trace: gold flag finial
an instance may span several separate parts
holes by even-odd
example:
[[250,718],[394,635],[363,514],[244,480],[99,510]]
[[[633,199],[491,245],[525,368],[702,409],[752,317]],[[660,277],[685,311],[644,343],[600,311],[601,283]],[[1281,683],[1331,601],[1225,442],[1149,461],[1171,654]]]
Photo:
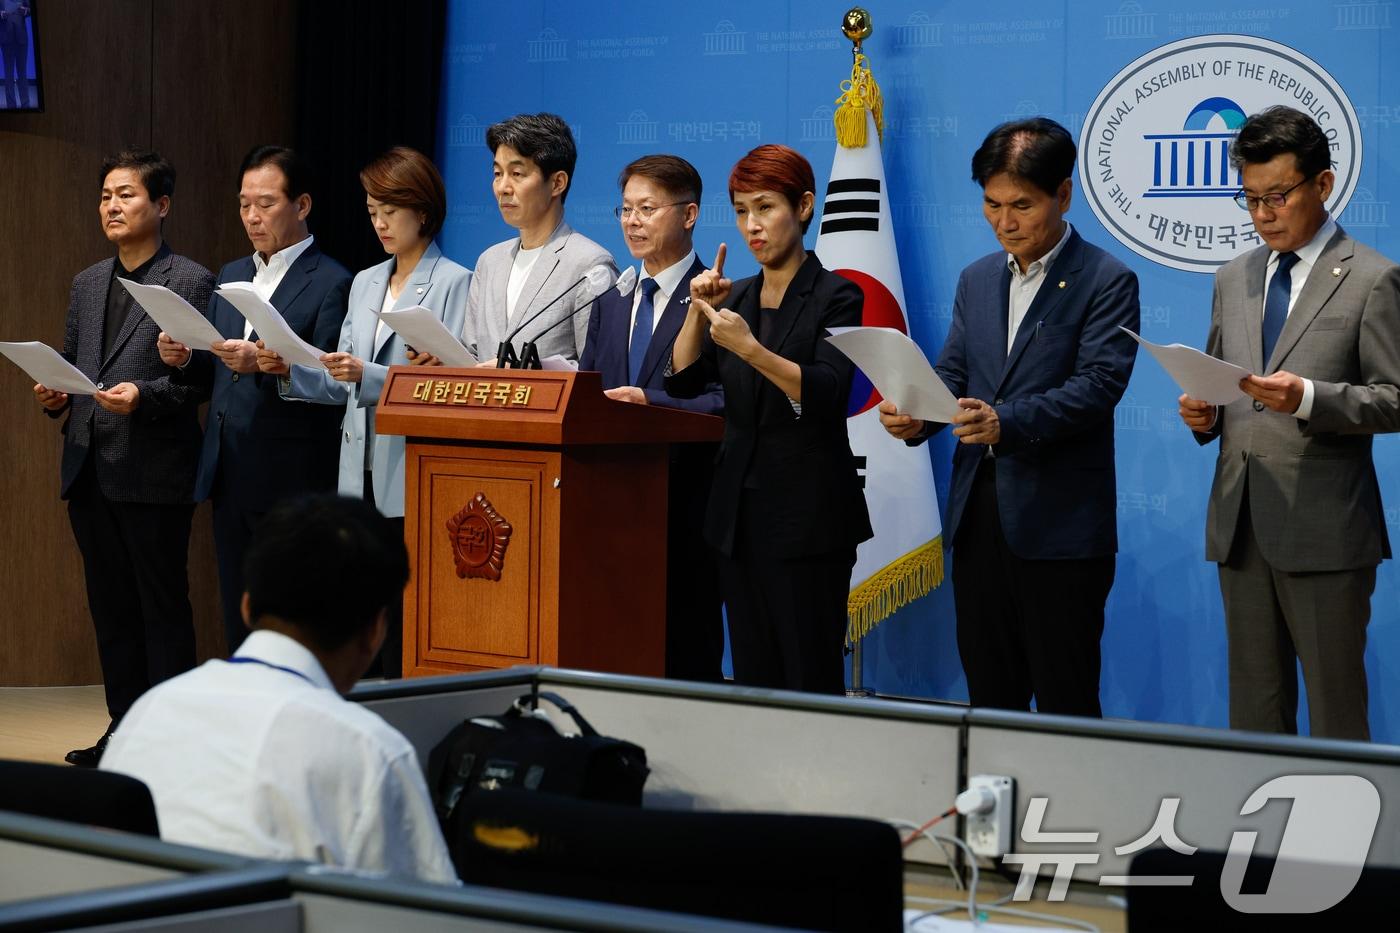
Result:
[[842,32],[853,44],[853,66],[850,80],[841,83],[842,93],[833,117],[838,144],[848,148],[861,148],[867,144],[866,111],[873,116],[878,134],[883,135],[883,104],[880,90],[869,69],[868,60],[862,50],[863,43],[873,32],[872,20],[868,10],[854,6],[843,15]]
[[844,14],[842,25],[842,32],[854,44],[853,54],[860,55],[863,41],[871,35],[873,28],[870,13],[861,7],[853,7]]

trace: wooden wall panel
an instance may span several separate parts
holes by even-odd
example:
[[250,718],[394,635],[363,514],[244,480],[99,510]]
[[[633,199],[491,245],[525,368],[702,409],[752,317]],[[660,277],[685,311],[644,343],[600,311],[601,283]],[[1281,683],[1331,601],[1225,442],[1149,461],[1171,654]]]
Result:
[[[38,8],[46,110],[39,114],[0,114],[0,164],[7,182],[0,189],[0,340],[38,339],[61,347],[70,281],[79,270],[112,254],[97,222],[98,174],[103,155],[128,144],[152,145],[178,167],[177,189],[166,233],[174,248],[213,269],[250,249],[236,213],[236,169],[243,152],[256,141],[285,138],[291,130],[293,61],[297,4],[265,0],[47,0]],[[100,677],[79,558],[58,493],[60,440],[58,430],[32,400],[31,383],[15,366],[0,363],[0,581],[0,686],[97,683]],[[198,509],[189,559],[201,658],[223,650],[207,505]]]

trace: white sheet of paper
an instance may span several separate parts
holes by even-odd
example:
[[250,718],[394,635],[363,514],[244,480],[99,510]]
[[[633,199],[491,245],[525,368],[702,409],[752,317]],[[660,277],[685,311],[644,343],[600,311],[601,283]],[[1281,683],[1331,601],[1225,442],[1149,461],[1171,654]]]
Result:
[[871,381],[883,397],[895,403],[899,411],[919,420],[948,423],[961,411],[954,396],[941,380],[918,345],[909,337],[896,329],[881,327],[832,327],[827,340],[854,362]]
[[1248,369],[1210,356],[1197,349],[1180,344],[1160,345],[1147,341],[1126,328],[1121,328],[1156,359],[1185,393],[1192,398],[1216,405],[1227,404],[1245,395],[1238,385],[1240,380],[1251,374]]
[[290,327],[279,312],[257,294],[250,283],[238,282],[225,284],[218,289],[217,293],[231,304],[249,322],[267,348],[277,353],[289,364],[298,364],[312,368],[327,369],[319,358],[324,352],[301,339]]
[[380,319],[402,337],[404,343],[419,353],[427,353],[437,357],[445,366],[460,367],[473,367],[476,362],[461,341],[445,327],[434,312],[420,306],[379,313]]
[[54,349],[39,341],[23,342],[0,342],[0,352],[22,369],[34,380],[50,389],[72,394],[91,395],[98,391],[96,385],[85,375],[65,359]]
[[578,369],[578,363],[565,357],[560,354],[555,354],[541,360],[541,369],[547,371],[561,371],[576,372]]
[[139,284],[119,277],[119,281],[127,289],[138,304],[170,338],[192,348],[207,349],[214,343],[221,342],[225,339],[207,318],[180,296],[164,286]]

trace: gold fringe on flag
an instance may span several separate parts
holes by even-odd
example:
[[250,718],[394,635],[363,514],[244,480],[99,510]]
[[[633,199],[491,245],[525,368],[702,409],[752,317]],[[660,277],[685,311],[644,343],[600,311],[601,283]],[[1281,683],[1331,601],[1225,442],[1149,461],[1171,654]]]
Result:
[[942,582],[944,573],[942,535],[904,555],[874,574],[849,593],[847,644],[853,644],[864,638],[877,625],[903,606],[927,594]]
[[867,122],[865,116],[867,110],[872,114],[879,136],[883,140],[883,105],[881,91],[870,70],[867,56],[857,50],[850,79],[841,83],[842,94],[836,101],[837,107],[833,117],[838,145],[848,148],[863,148],[867,142]]

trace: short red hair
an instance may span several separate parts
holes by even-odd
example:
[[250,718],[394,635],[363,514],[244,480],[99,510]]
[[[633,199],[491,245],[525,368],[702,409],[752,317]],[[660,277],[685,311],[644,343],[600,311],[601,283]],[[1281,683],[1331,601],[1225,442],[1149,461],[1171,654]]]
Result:
[[[803,194],[810,192],[815,196],[815,178],[810,163],[796,150],[782,144],[766,144],[755,148],[737,162],[731,172],[728,185],[729,195],[732,203],[736,192],[774,191],[783,194],[795,211],[799,210]],[[802,232],[806,233],[811,221],[811,216],[802,223]]]

